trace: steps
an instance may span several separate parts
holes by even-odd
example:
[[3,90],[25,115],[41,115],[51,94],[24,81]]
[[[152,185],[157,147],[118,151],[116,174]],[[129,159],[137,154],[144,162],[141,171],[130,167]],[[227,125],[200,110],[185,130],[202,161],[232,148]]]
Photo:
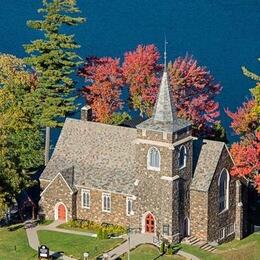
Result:
[[183,240],[183,242],[193,246],[196,246],[205,251],[209,252],[213,252],[217,249],[215,247],[206,242],[199,239],[194,236],[188,236],[190,237],[185,237]]
[[205,245],[200,246],[200,248],[206,251],[211,252],[213,252],[217,249],[211,245],[207,243],[203,244]]

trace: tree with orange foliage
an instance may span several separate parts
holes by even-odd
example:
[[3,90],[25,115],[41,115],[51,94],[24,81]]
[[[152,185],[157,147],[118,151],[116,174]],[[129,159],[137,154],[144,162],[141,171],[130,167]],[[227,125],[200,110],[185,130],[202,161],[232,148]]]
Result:
[[160,55],[155,45],[151,44],[146,46],[140,45],[137,46],[136,50],[125,53],[124,58],[124,62],[122,68],[126,83],[129,87],[130,101],[134,109],[139,109],[142,116],[144,114],[150,116],[152,112],[152,108],[156,100],[156,96],[158,91],[159,81],[159,74],[162,70],[162,66],[158,63]]
[[207,69],[206,67],[199,66],[198,62],[191,56],[186,55],[185,57],[178,57],[174,62],[169,64],[168,69],[169,73],[170,83],[173,89],[174,97],[176,104],[178,115],[193,122],[194,134],[197,136],[214,136],[215,128],[219,122],[217,119],[219,116],[219,104],[214,99],[220,92],[222,88],[221,88],[220,84],[215,82],[214,78]]
[[[258,81],[255,88],[250,90],[253,95],[253,99],[244,103],[243,106],[238,108],[236,112],[232,113],[229,109],[225,111],[232,120],[231,126],[236,134],[241,136],[241,139],[239,143],[234,143],[231,148],[231,153],[234,159],[235,165],[232,167],[231,174],[235,176],[243,176],[253,182],[258,192],[260,193],[260,121],[259,114],[260,110],[259,101],[259,87],[260,85]],[[248,77],[254,80],[259,80],[259,76],[250,72],[244,66],[242,68],[243,73]]]
[[250,100],[247,100],[249,101],[243,103],[243,106],[238,108],[236,112],[232,112],[228,109],[224,110],[227,114],[232,120],[231,126],[236,134],[239,135],[248,135],[249,133],[253,133],[256,129],[258,124],[257,121],[257,115],[254,113],[252,113],[253,108],[255,107],[256,103],[254,99]]
[[83,67],[79,71],[79,75],[85,79],[89,84],[84,87],[82,91],[87,103],[90,105],[93,111],[93,119],[96,121],[106,123],[110,122],[114,112],[121,108],[123,103],[120,97],[121,93],[121,89],[123,85],[122,71],[119,64],[119,59],[115,59],[108,57],[98,58],[94,57],[87,58]]
[[231,153],[234,159],[235,165],[232,169],[231,172],[232,175],[241,177],[242,176],[248,178],[254,182],[257,189],[260,193],[260,132],[256,132],[256,134],[255,139],[251,140],[252,141],[246,140],[242,142],[233,144],[231,148]]

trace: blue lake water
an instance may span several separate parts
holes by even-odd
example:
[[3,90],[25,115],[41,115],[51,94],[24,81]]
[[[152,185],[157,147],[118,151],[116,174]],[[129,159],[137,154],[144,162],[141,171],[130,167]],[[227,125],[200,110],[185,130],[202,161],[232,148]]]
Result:
[[[200,64],[206,66],[223,86],[223,90],[218,99],[221,106],[221,119],[224,125],[229,132],[229,139],[234,140],[229,125],[230,121],[222,110],[228,107],[233,110],[242,103],[245,99],[250,97],[249,88],[254,87],[254,82],[243,76],[241,72],[241,65],[245,65],[255,72],[259,72],[259,65],[256,60],[260,55],[260,39],[259,35],[260,21],[260,0],[159,0],[77,0],[83,16],[87,17],[87,23],[74,29],[77,41],[83,46],[78,52],[83,58],[89,55],[123,57],[125,51],[132,50],[139,44],[155,43],[162,54],[163,50],[164,33],[166,34],[168,43],[168,56],[170,60],[187,53],[193,54]],[[41,5],[41,0],[1,0],[0,19],[1,23],[0,28],[1,39],[0,44],[0,52],[13,54],[22,58],[25,54],[21,45],[40,35],[26,27],[26,20],[38,18],[37,10]]]

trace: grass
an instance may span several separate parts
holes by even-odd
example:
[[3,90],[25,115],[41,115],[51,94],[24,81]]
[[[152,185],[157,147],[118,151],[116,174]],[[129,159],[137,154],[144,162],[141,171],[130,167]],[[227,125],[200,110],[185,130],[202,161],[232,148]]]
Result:
[[260,234],[255,233],[247,237],[242,240],[234,240],[228,243],[225,243],[217,247],[217,250],[213,253],[209,253],[204,251],[197,247],[183,244],[181,246],[183,251],[190,253],[198,257],[203,260],[235,260],[233,259],[240,260],[260,260]]
[[[186,259],[182,257],[177,255],[171,256],[165,256],[157,257],[160,256],[160,252],[159,251],[155,246],[146,244],[147,245],[141,245],[131,251],[130,254],[131,260],[150,260],[155,258],[158,257],[157,259],[160,260],[183,260]],[[126,260],[127,258],[127,254],[126,254],[122,256],[122,260]]]
[[198,247],[184,244],[181,244],[181,250],[185,251],[186,252],[196,256],[202,260],[216,260],[223,259],[218,256],[218,255],[211,253],[209,253],[203,250]]
[[224,256],[220,259],[230,260],[234,259],[239,260],[260,260],[260,235],[259,233],[255,233],[239,241],[238,240],[234,240],[228,243],[223,244],[218,247],[217,253],[221,256]]
[[8,259],[17,260],[21,260],[19,259],[28,260],[33,260],[37,259],[37,252],[30,248],[27,239],[26,233],[24,229],[23,228],[13,229],[13,231],[10,231],[6,228],[0,228],[0,259],[3,260],[10,260]]
[[50,224],[54,221],[52,220],[42,220],[44,221],[40,221],[39,224],[45,226]]
[[122,239],[111,239],[101,240],[97,238],[72,234],[69,234],[52,231],[48,231],[40,230],[38,234],[39,239],[42,244],[46,244],[50,249],[50,250],[58,252],[59,251],[64,251],[65,256],[66,255],[75,257],[79,259],[83,259],[83,253],[88,252],[90,256],[90,259],[95,259],[93,258],[107,251],[122,243]]

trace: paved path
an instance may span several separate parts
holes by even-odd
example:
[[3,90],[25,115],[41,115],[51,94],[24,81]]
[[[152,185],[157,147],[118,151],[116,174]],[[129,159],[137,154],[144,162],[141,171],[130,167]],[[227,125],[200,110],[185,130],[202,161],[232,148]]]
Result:
[[[38,237],[37,231],[40,230],[52,230],[52,228],[57,229],[56,226],[60,224],[61,223],[54,223],[53,225],[51,224],[47,226],[39,226],[31,228],[27,228],[26,231],[28,242],[31,248],[32,248],[37,251],[38,251],[38,246],[39,248],[40,244]],[[50,254],[55,257],[61,256],[62,255],[58,252],[56,252],[50,251]],[[68,260],[75,260],[77,259],[73,258],[63,255],[62,257],[64,257],[61,259]]]
[[[158,245],[154,243],[153,235],[146,234],[142,234],[138,233],[139,234],[131,234],[130,239],[130,250],[133,249],[142,244],[153,244],[157,246]],[[120,256],[128,252],[129,245],[129,241],[128,240],[114,249],[108,252],[109,260],[114,260],[118,258]],[[184,257],[189,260],[200,260],[199,258],[195,256],[185,252],[179,249],[178,254]]]
[[[66,233],[80,235],[95,237],[97,236],[95,234],[77,231],[61,229],[62,228],[57,228],[58,225],[62,224],[62,222],[55,221],[48,225],[44,226],[44,225],[26,229],[27,236],[29,244],[34,250],[38,250],[38,247],[40,244],[37,233],[38,230],[46,230]],[[130,249],[133,249],[142,244],[152,244],[156,245],[156,243],[153,235],[136,233],[138,234],[131,234],[130,239]],[[128,252],[129,245],[129,241],[127,239],[126,241],[117,247],[112,250],[108,252],[109,260],[114,260],[120,256]],[[179,249],[178,254],[184,257],[189,260],[200,260],[199,258],[195,256],[185,252]],[[63,258],[65,260],[77,260],[75,259],[64,255]],[[51,255],[57,256],[59,252],[50,252]],[[125,238],[127,238],[126,235]]]

